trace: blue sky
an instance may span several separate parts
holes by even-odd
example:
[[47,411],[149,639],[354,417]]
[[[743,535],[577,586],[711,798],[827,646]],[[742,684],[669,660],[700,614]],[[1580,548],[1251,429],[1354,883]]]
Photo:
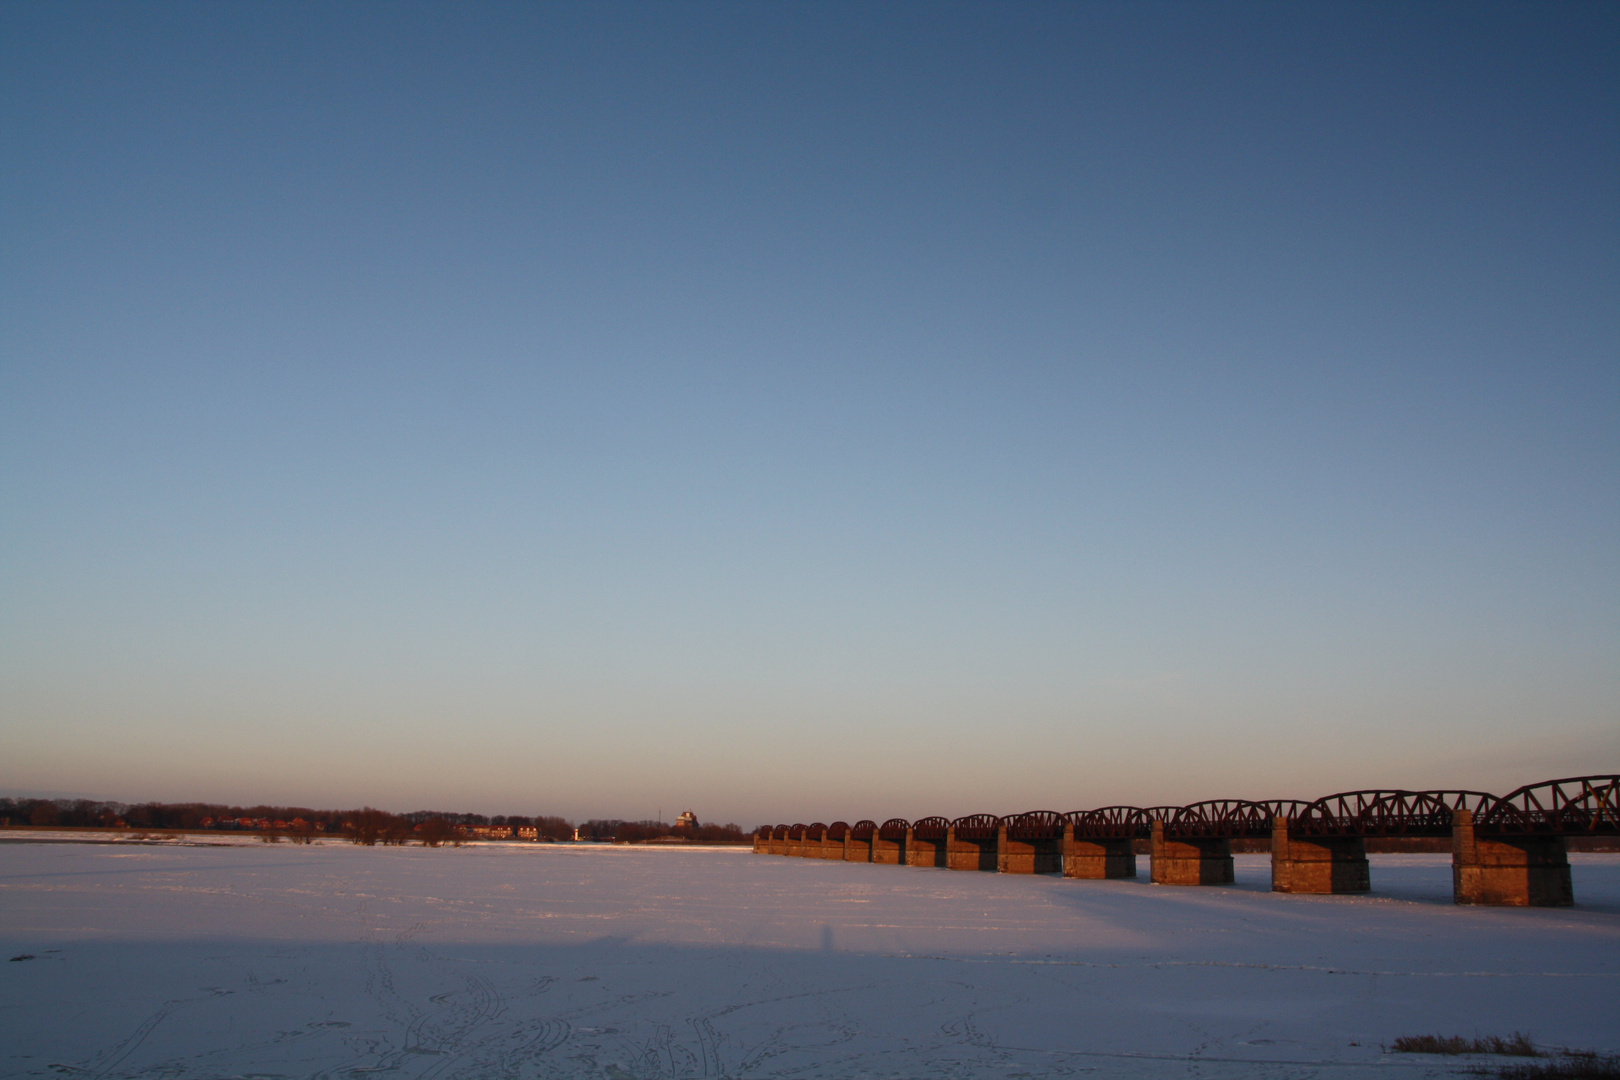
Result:
[[9,791],[636,817],[682,808],[740,823],[1299,795],[1374,786],[1511,786],[1620,767],[1620,22],[1614,5],[307,5],[67,4],[0,8],[0,785]]

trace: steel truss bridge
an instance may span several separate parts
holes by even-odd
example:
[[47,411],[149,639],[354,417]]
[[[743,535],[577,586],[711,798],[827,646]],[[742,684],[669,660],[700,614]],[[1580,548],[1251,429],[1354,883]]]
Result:
[[1134,843],[1151,842],[1154,882],[1214,885],[1231,880],[1230,840],[1271,839],[1274,887],[1280,891],[1351,892],[1368,889],[1364,840],[1374,837],[1451,837],[1459,903],[1567,903],[1569,874],[1564,842],[1569,837],[1620,836],[1620,775],[1597,775],[1531,783],[1502,796],[1475,790],[1365,790],[1336,793],[1313,800],[1212,800],[1181,806],[1112,806],[1067,812],[1032,811],[1006,816],[974,814],[954,819],[940,817],[781,825],[756,830],[756,852],[1029,873],[1060,872],[1073,877],[1134,877]]

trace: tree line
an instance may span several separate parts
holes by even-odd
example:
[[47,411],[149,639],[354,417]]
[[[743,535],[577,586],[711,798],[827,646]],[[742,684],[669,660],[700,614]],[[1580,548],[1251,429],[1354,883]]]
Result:
[[615,819],[594,819],[581,824],[578,831],[581,839],[606,840],[622,843],[638,843],[666,839],[702,843],[742,842],[750,839],[751,834],[744,833],[736,823],[699,825],[694,828],[645,820],[632,822]]
[[[0,798],[0,827],[18,825],[117,828],[145,830],[210,830],[254,832],[269,838],[307,842],[320,835],[342,836],[360,845],[459,844],[469,839],[511,839],[550,842],[572,840],[576,835],[575,825],[561,816],[492,815],[424,810],[398,814],[370,807],[348,810],[258,805],[246,807],[204,803],[155,803],[129,804],[88,800]],[[736,824],[673,826],[658,822],[593,819],[578,826],[580,840],[625,843],[668,841],[707,843],[742,842],[749,838]]]

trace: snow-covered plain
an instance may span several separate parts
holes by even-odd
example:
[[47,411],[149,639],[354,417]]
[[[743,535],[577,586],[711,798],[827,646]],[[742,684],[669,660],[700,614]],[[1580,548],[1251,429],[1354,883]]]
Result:
[[334,844],[175,846],[0,842],[0,949],[32,960],[0,963],[0,1073],[6,1076],[338,1078],[795,1076],[800,1077],[1414,1077],[1458,1074],[1468,1061],[1382,1053],[1381,1045],[1403,1034],[1507,1034],[1520,1029],[1551,1045],[1620,1050],[1620,855],[1573,855],[1577,908],[1560,910],[1457,908],[1450,901],[1447,856],[1373,856],[1374,893],[1354,898],[1272,895],[1267,856],[1238,856],[1236,886],[1196,888],[1010,876],[758,856],[741,849],[657,849],[562,845],[477,845],[458,849],[362,848]]

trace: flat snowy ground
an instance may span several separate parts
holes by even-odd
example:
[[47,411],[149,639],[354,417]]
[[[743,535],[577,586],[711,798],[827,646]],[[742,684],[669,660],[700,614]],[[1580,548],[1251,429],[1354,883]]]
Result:
[[1205,888],[1008,876],[757,856],[740,849],[646,849],[564,845],[485,845],[456,849],[265,845],[156,846],[0,842],[0,950],[35,959],[0,963],[0,1075],[226,1079],[230,1077],[850,1077],[1414,1077],[1458,1074],[1467,1061],[1382,1053],[1380,1046],[1403,1034],[1506,1034],[1523,1030],[1549,1045],[1620,1050],[1620,855],[1572,855],[1578,907],[1561,910],[1455,908],[1450,900],[1447,856],[1373,856],[1374,894],[1356,897],[1296,897],[1270,894],[1268,856],[1238,856],[1236,886]]

